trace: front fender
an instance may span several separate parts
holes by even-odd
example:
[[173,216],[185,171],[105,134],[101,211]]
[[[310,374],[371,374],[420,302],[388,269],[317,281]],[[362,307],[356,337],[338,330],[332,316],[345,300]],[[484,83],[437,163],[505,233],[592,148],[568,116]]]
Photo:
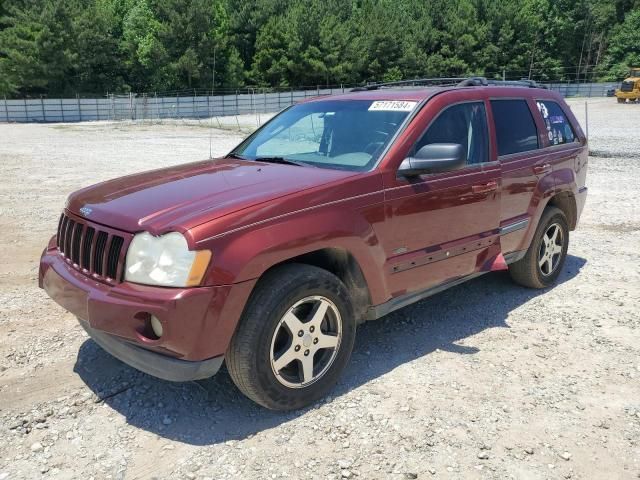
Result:
[[219,285],[237,283],[258,278],[267,270],[275,265],[304,254],[327,248],[343,249],[351,253],[359,265],[365,278],[373,302],[385,298],[386,286],[382,273],[386,256],[373,227],[376,223],[384,221],[384,210],[381,193],[371,197],[366,205],[354,205],[348,201],[300,211],[232,232],[212,240],[210,247],[213,252],[212,264],[205,280],[206,285]]

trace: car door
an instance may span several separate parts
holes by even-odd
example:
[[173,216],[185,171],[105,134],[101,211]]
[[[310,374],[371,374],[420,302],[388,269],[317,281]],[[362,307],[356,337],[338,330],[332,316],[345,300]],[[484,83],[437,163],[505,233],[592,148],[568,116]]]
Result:
[[467,164],[460,169],[411,177],[396,175],[385,190],[385,202],[390,216],[392,245],[387,262],[389,286],[393,296],[426,289],[487,269],[487,264],[500,253],[498,229],[499,225],[500,171],[497,161],[490,161],[495,153],[490,144],[486,101],[478,99],[452,104],[444,94],[433,103],[442,105],[437,114],[425,120],[427,126],[409,151],[410,155],[426,144],[451,143],[463,145],[467,156]]
[[549,186],[553,187],[551,174],[552,168],[547,154],[541,148],[545,143],[534,113],[537,108],[533,100],[526,98],[497,98],[490,99],[491,114],[495,131],[498,158],[500,162],[502,183],[500,213],[501,241],[503,252],[507,254],[526,249],[525,239],[542,194],[547,190]]
[[571,111],[565,111],[559,102],[552,99],[537,99],[536,103],[539,114],[544,125],[544,134],[542,139],[547,146],[547,164],[552,167],[555,188],[559,190],[571,190],[578,189],[577,184],[584,185],[584,178],[581,180],[576,178],[576,172],[584,177],[586,163],[588,159],[588,153],[583,141],[584,135],[580,129],[574,129],[569,115]]

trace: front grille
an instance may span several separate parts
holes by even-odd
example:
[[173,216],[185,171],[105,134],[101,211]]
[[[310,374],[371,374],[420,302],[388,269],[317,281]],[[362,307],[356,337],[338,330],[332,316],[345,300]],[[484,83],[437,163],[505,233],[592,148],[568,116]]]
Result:
[[621,91],[626,92],[632,92],[634,88],[634,83],[636,82],[630,82],[624,81],[626,82],[622,82],[621,89]]
[[102,226],[88,223],[82,219],[76,218],[63,213],[60,218],[56,238],[59,252],[76,268],[85,272],[108,280],[121,282],[123,276],[125,236],[118,234],[112,230]]

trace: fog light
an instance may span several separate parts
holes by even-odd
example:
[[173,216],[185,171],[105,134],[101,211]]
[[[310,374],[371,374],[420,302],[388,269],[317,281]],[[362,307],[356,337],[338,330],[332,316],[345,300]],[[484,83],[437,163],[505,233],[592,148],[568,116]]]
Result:
[[162,324],[158,318],[156,316],[152,315],[150,321],[153,332],[154,333],[156,337],[160,338],[161,337],[163,333],[163,329]]

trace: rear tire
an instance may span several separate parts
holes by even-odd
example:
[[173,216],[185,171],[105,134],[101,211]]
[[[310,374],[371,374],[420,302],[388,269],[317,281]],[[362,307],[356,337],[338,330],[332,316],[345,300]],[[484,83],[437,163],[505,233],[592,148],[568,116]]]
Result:
[[233,381],[243,394],[264,407],[275,410],[292,410],[308,406],[324,396],[335,383],[348,362],[354,344],[356,325],[349,293],[339,278],[327,271],[317,267],[300,264],[288,264],[269,272],[259,282],[251,296],[225,356],[227,367]]
[[523,258],[509,266],[509,273],[515,282],[526,287],[539,289],[548,287],[556,282],[565,262],[569,243],[569,231],[568,224],[565,214],[559,209],[555,207],[547,207],[543,213],[527,253]]

